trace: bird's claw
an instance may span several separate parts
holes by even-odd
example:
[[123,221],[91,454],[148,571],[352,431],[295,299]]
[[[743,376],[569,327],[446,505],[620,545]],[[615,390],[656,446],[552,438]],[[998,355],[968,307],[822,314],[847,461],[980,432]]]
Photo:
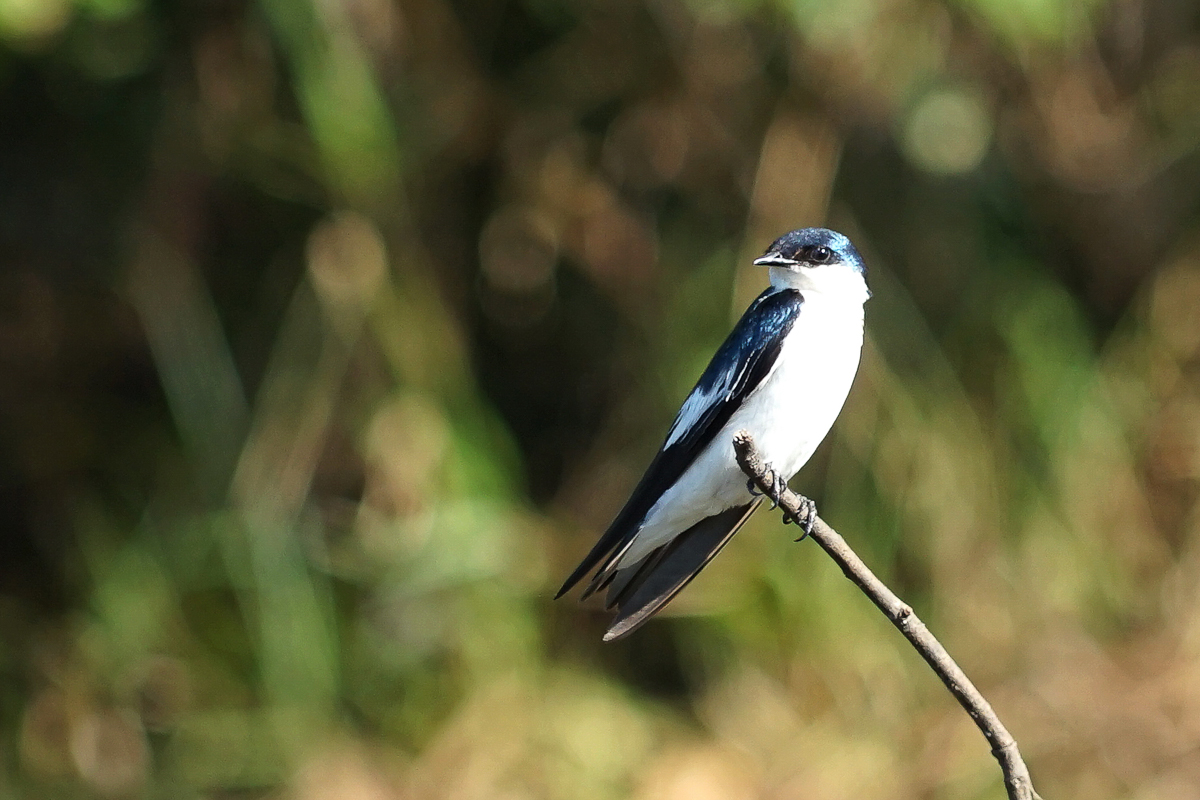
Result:
[[770,464],[764,464],[764,472],[771,477],[768,481],[763,481],[770,484],[770,489],[764,492],[758,489],[755,480],[747,480],[747,486],[750,493],[753,497],[767,496],[771,501],[770,511],[776,509],[779,505],[779,499],[787,487],[786,483]]
[[[793,515],[785,510],[783,517],[784,524],[794,524],[801,528],[803,532],[795,541],[799,542],[811,535],[817,515],[815,502],[809,498],[802,496],[798,496],[799,504],[799,514]],[[770,491],[764,492],[759,490],[754,480],[747,480],[747,488],[751,495],[755,497],[766,495],[771,499],[770,511],[780,507],[780,500],[788,488],[787,483],[777,471],[769,465],[764,465],[770,477]]]
[[787,487],[786,483],[778,473],[772,470],[772,480],[771,511],[779,506],[779,501]]
[[803,513],[803,521],[795,516],[785,515],[784,520],[785,524],[795,524],[803,530],[803,534],[794,541],[799,542],[811,535],[817,515],[816,506],[815,502],[809,498],[800,495],[800,506]]

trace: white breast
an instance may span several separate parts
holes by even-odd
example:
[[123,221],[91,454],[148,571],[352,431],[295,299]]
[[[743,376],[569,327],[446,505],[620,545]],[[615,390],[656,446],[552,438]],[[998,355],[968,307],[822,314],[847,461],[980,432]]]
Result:
[[780,354],[776,368],[760,390],[750,397],[728,425],[728,439],[741,428],[752,433],[765,460],[790,479],[807,461],[831,428],[846,399],[859,363],[863,338],[862,307],[852,308],[813,300],[806,302]]

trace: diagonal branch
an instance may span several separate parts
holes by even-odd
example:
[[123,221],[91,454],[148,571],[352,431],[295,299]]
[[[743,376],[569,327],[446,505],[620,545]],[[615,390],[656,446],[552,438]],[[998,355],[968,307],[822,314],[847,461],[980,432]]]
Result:
[[[813,522],[811,536],[841,568],[845,575],[860,588],[903,634],[932,668],[983,733],[1001,767],[1009,800],[1042,800],[1033,788],[1028,769],[1021,757],[1016,743],[987,701],[915,613],[875,576],[839,534],[818,517]],[[775,490],[775,475],[756,450],[752,436],[747,431],[741,431],[734,436],[733,444],[740,467],[759,489],[783,509],[785,516],[807,523],[806,506],[801,497],[785,487],[780,494]]]

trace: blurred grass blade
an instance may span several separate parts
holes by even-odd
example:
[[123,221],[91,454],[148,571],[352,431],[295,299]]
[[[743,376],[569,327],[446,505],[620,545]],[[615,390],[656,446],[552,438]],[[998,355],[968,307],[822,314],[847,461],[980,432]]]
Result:
[[212,500],[225,492],[234,462],[246,429],[247,408],[242,386],[210,293],[186,255],[178,251],[152,229],[144,226],[137,234],[136,249],[129,276],[129,293],[140,316],[175,423]]

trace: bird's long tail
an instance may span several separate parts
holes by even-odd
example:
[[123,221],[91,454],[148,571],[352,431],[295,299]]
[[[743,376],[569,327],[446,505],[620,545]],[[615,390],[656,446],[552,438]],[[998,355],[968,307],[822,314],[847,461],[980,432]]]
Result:
[[618,612],[604,637],[604,641],[611,641],[630,634],[661,609],[701,571],[743,525],[762,500],[758,499],[705,518],[636,564],[618,570],[609,583],[606,606],[617,608]]

